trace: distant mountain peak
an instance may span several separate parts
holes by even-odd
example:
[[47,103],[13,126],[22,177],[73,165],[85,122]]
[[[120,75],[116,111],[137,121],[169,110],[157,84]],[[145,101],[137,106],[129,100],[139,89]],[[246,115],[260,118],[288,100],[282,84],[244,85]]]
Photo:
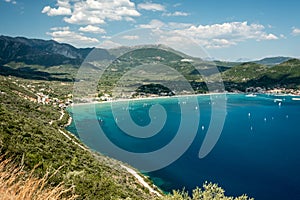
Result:
[[249,62],[253,61],[253,59],[247,58],[240,58],[235,61],[236,62]]
[[274,66],[289,60],[293,58],[290,57],[278,56],[276,57],[267,57],[257,61],[255,61],[255,63],[262,64],[269,66]]
[[288,60],[279,64],[279,65],[284,66],[286,65],[291,66],[296,65],[300,65],[300,60],[296,58],[292,58]]

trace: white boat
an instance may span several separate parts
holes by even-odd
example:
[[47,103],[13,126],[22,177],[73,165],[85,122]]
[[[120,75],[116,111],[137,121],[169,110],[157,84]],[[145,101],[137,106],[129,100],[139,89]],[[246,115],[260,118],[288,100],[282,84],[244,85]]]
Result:
[[292,98],[292,100],[296,101],[300,101],[300,98]]
[[247,94],[246,97],[256,97],[257,95],[252,93],[251,94]]

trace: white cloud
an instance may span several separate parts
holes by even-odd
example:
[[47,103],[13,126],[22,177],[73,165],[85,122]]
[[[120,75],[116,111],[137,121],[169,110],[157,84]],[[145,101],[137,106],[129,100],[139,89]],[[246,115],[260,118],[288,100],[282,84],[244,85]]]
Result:
[[165,11],[165,7],[164,6],[160,4],[147,2],[148,3],[142,3],[138,4],[138,9],[148,10],[153,11]]
[[80,31],[84,32],[97,33],[102,34],[107,32],[103,29],[96,26],[90,25],[88,25],[84,27],[80,27],[79,30]]
[[284,34],[280,34],[280,38],[284,39],[288,39],[287,38]]
[[131,17],[124,17],[124,20],[128,22],[135,22],[135,20]]
[[178,7],[182,5],[181,3],[177,3],[172,6],[174,7]]
[[187,47],[189,48],[193,41],[192,42],[189,38],[176,34],[175,34],[171,32],[167,33],[166,32],[162,32],[158,34],[160,35],[159,37],[158,44],[163,44],[179,50],[180,49],[184,50],[186,46]]
[[17,4],[17,2],[13,0],[3,0],[8,3]]
[[228,23],[218,24],[206,25],[192,26],[188,28],[174,31],[183,35],[188,36],[202,42],[206,40],[208,43],[204,45],[208,48],[217,48],[228,47],[236,44],[240,42],[252,39],[259,41],[264,40],[275,40],[279,38],[275,35],[270,33],[266,33],[264,25],[258,24],[249,24],[246,22],[232,22]]
[[55,28],[52,28],[53,32],[48,32],[47,34],[51,36],[53,40],[57,41],[58,42],[71,44],[77,47],[98,46],[97,45],[99,44],[99,40],[98,39],[85,36],[82,34],[77,33],[70,30],[69,27],[59,27]]
[[57,0],[57,4],[58,6],[70,8],[70,2],[69,4],[70,0]]
[[169,22],[168,25],[169,28],[174,29],[181,29],[190,27],[194,24],[187,23],[183,23],[173,22]]
[[63,7],[53,8],[49,7],[51,6],[47,6],[43,8],[42,13],[46,13],[49,16],[67,15],[71,15],[71,10],[68,8]]
[[262,34],[262,39],[265,40],[276,40],[279,38],[273,34]]
[[107,49],[117,48],[122,46],[122,45],[116,42],[110,41],[111,40],[107,40],[103,42],[96,47]]
[[142,28],[148,28],[152,29],[156,28],[160,28],[166,25],[165,24],[165,23],[162,22],[158,20],[150,20],[152,21],[148,24],[140,24],[139,27]]
[[[163,41],[167,41],[169,43],[181,43],[183,39],[177,36],[180,35],[195,41],[201,45],[206,48],[224,48],[236,45],[241,42],[251,40],[261,41],[266,40],[276,40],[280,38],[272,33],[267,33],[264,26],[260,24],[250,24],[247,22],[230,22],[221,24],[203,25],[199,25],[197,26],[189,24],[181,23],[170,23],[166,24],[158,20],[153,20],[148,24],[139,25],[142,28],[154,28],[159,30],[163,36]],[[172,30],[167,31],[160,28],[166,28]]]
[[173,13],[163,13],[163,16],[169,16],[167,17],[174,16],[188,16],[191,14],[184,12],[177,11]]
[[122,37],[123,39],[130,40],[138,40],[139,38],[139,36],[137,35],[126,35]]
[[43,7],[42,13],[45,13],[50,16],[61,15],[65,15],[64,21],[71,24],[80,24],[84,25],[103,24],[108,20],[113,21],[118,21],[123,20],[128,21],[132,21],[134,17],[140,16],[140,13],[136,9],[134,3],[129,0],[113,0],[115,1],[107,0],[80,0],[82,1],[76,0],[57,0],[56,7],[53,8],[49,6]]
[[48,15],[48,16],[52,16],[67,15],[71,15],[72,11],[71,12],[71,7],[70,0],[57,0],[56,6],[58,7],[56,8],[52,8],[49,6],[45,6],[42,11],[42,13],[44,13]]
[[[214,49],[221,48],[229,47],[237,44],[236,42],[232,41],[231,41],[228,39],[212,39],[211,41],[207,42],[206,43],[206,48]],[[203,44],[206,41],[202,41]]]
[[110,36],[104,36],[106,35],[100,37],[103,39],[107,39],[106,40],[113,38]]
[[296,36],[299,35],[300,35],[300,29],[298,28],[293,27],[292,30],[292,35]]
[[49,30],[54,31],[67,31],[71,29],[67,26],[68,27],[53,27]]

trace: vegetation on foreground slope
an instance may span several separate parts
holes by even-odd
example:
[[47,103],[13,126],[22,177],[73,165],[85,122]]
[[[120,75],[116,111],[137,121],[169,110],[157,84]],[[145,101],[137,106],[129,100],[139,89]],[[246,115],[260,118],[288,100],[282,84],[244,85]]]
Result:
[[[46,42],[39,40],[31,41],[23,38],[19,38],[12,42],[12,38],[1,40],[5,47],[0,50],[0,59],[2,66],[0,66],[0,153],[1,157],[0,172],[0,198],[23,199],[20,195],[31,193],[26,199],[42,199],[46,196],[52,199],[106,199],[182,199],[249,199],[245,195],[237,198],[225,197],[224,190],[214,184],[205,183],[202,190],[198,188],[189,196],[185,191],[175,191],[171,194],[158,197],[151,193],[139,183],[137,179],[121,167],[122,163],[91,151],[81,148],[64,135],[62,131],[78,143],[84,145],[62,128],[68,121],[67,113],[62,117],[60,108],[49,105],[37,104],[37,94],[41,92],[53,99],[65,99],[71,93],[74,77],[82,60],[91,49],[76,49],[69,45],[62,45],[62,49],[57,47],[61,44],[51,41]],[[107,70],[116,71],[116,74],[105,73],[100,83],[99,92],[109,92],[116,83],[118,77],[136,64],[157,63],[168,65],[181,73],[189,81],[196,92],[202,93],[207,91],[202,79],[198,80],[199,74],[191,64],[172,52],[150,48],[146,48],[126,54],[121,58],[112,64]],[[153,84],[148,87],[141,87],[137,94],[142,93],[146,90],[166,93],[160,86]],[[104,55],[101,60],[109,60],[115,58],[104,50],[99,50]],[[210,71],[210,67],[202,70]],[[22,48],[31,43],[28,48]],[[7,162],[11,159],[11,163]]]
[[24,170],[29,172],[36,166],[34,173],[36,176],[42,178],[48,172],[51,174],[61,167],[59,171],[48,180],[48,187],[54,187],[63,182],[67,188],[71,187],[75,188],[67,193],[72,196],[73,194],[79,195],[78,199],[124,199],[127,197],[134,199],[151,199],[152,195],[138,183],[136,179],[132,176],[124,169],[120,167],[120,163],[104,156],[98,154],[97,160],[93,154],[82,149],[69,140],[58,131],[60,127],[56,123],[48,124],[52,120],[59,119],[60,114],[58,109],[56,109],[51,106],[38,104],[25,99],[24,97],[34,96],[34,94],[5,77],[1,77],[0,86],[1,90],[0,99],[0,148],[1,154],[6,154],[6,157],[11,157],[17,165],[23,166]]
[[[144,188],[138,181],[121,166],[121,162],[117,161],[96,153],[84,150],[60,133],[59,130],[63,130],[58,120],[60,117],[60,109],[49,105],[38,104],[31,101],[36,97],[34,92],[22,86],[35,83],[37,89],[39,84],[46,86],[52,85],[54,82],[30,82],[26,80],[17,79],[13,77],[6,77],[0,76],[0,150],[2,163],[0,168],[1,176],[0,190],[9,191],[18,195],[21,191],[17,187],[25,189],[33,184],[37,191],[41,189],[40,193],[35,195],[45,195],[51,190],[54,196],[60,198],[73,199],[76,195],[76,199],[161,199],[165,200],[170,199],[221,199],[234,199],[224,196],[224,191],[216,185],[210,184],[204,184],[204,190],[196,189],[193,194],[193,198],[188,196],[186,192],[175,191],[171,194],[159,197],[149,193],[148,189]],[[13,164],[17,168],[9,167],[12,170],[7,170],[7,161],[4,160],[12,158]],[[238,199],[248,199],[245,195]],[[51,173],[51,177],[46,175]],[[61,120],[66,122],[66,119]],[[50,124],[51,121],[55,122]]]
[[71,200],[76,199],[76,195],[69,195],[66,197],[63,195],[67,193],[73,188],[66,189],[63,184],[59,184],[54,187],[46,187],[50,175],[47,172],[42,178],[38,178],[34,177],[32,173],[27,176],[22,169],[22,167],[18,167],[12,163],[9,159],[4,160],[2,155],[0,165],[0,200],[20,200],[18,199],[27,200],[51,200],[66,199]]

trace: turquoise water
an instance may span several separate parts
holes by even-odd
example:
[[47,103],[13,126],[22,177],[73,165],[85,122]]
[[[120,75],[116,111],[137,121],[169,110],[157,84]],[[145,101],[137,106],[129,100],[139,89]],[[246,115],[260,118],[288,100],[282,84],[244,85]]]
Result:
[[[157,186],[166,191],[185,188],[190,191],[197,186],[201,186],[204,181],[209,181],[217,183],[225,189],[227,195],[240,195],[244,193],[257,199],[300,199],[300,108],[300,101],[290,96],[277,96],[259,95],[255,97],[247,97],[241,94],[229,94],[227,98],[227,113],[224,126],[219,140],[211,152],[205,157],[201,159],[197,156],[211,120],[211,102],[209,96],[198,96],[199,107],[190,109],[199,109],[200,114],[198,132],[189,149],[177,160],[170,165],[159,170],[147,173]],[[158,103],[166,109],[167,117],[165,125],[159,133],[149,138],[135,138],[126,134],[117,126],[116,119],[112,114],[110,104],[101,104],[93,105],[97,113],[96,120],[106,135],[113,143],[121,148],[131,152],[142,153],[154,151],[164,147],[174,139],[181,120],[180,105],[176,98],[166,99],[144,100],[131,102],[127,109],[135,123],[140,126],[145,126],[151,122],[148,113],[150,106]],[[73,123],[67,128],[82,139],[87,145],[96,150],[100,149],[96,138],[98,133],[92,128],[96,118],[90,111],[89,106],[77,106],[80,113],[76,118],[76,125]],[[80,129],[84,126],[87,131],[83,134],[77,134],[76,128]],[[186,116],[190,122],[194,121],[194,112]],[[110,155],[108,152],[101,150],[102,153]],[[134,162],[129,164],[134,166]]]

